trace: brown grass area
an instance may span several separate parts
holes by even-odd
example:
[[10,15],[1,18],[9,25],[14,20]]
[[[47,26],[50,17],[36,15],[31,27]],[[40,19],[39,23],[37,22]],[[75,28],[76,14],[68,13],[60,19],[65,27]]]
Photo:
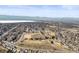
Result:
[[0,45],[0,53],[6,53],[7,51],[7,49]]
[[19,43],[18,42],[18,46],[25,47],[23,48],[28,48],[41,49],[53,49],[53,47],[52,47],[50,42],[47,40],[41,40],[43,41],[35,40],[24,40],[23,42]]
[[[31,35],[39,34],[37,33],[30,33],[26,34],[26,32],[23,37],[22,37],[20,41],[17,42],[17,45],[25,48],[29,48],[40,49],[53,49],[50,42],[48,41],[50,40],[40,40],[42,41],[38,40],[29,40],[30,37],[31,39]],[[25,38],[28,38],[28,40],[25,40]]]
[[58,42],[54,42],[54,44],[51,44],[49,40],[40,40],[42,41],[36,40],[24,40],[24,41],[17,44],[19,47],[27,48],[32,49],[38,49],[42,50],[40,49],[47,50],[54,51],[52,50],[61,51],[65,51],[63,52],[67,51],[68,52],[69,51],[68,48],[67,48],[59,43]]
[[[28,34],[25,33],[21,39],[19,39],[21,40],[17,42],[16,45],[20,47],[34,49],[38,49],[51,50],[68,50],[68,48],[67,48],[59,42],[53,40],[53,44],[52,45],[50,40],[50,39],[45,40],[47,39],[43,40],[29,40],[29,38],[32,38],[31,35],[34,35],[38,33],[26,33]],[[55,33],[53,32],[46,31],[50,33],[48,34],[55,36]],[[26,40],[26,38],[27,38],[27,39]]]

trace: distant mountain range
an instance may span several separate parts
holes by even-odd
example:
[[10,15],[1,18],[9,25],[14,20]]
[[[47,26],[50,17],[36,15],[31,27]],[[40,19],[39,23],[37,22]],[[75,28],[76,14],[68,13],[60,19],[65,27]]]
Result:
[[38,17],[26,16],[16,16],[4,15],[0,15],[0,20],[44,20],[51,19],[52,21],[52,18],[44,17]]
[[79,18],[69,17],[61,17],[63,18],[59,17],[55,18],[49,17],[38,17],[26,16],[16,16],[4,15],[0,15],[0,20],[5,20],[3,21],[12,20],[26,20],[39,21],[43,21],[41,22],[46,21],[56,21],[60,22],[58,21],[63,22],[71,23],[75,23],[79,24]]

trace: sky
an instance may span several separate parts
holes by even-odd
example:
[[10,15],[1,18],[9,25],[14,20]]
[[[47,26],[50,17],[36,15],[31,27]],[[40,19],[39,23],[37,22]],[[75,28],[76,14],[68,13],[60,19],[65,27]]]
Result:
[[46,17],[79,17],[79,5],[0,5],[0,15],[9,15],[22,16],[33,16]]

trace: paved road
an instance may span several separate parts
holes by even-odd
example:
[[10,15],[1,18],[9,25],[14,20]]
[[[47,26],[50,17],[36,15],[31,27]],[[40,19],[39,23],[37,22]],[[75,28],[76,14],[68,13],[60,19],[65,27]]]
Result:
[[0,36],[3,37],[5,36],[13,30],[17,28],[19,26],[16,26],[14,27],[8,31],[6,32],[2,35]]

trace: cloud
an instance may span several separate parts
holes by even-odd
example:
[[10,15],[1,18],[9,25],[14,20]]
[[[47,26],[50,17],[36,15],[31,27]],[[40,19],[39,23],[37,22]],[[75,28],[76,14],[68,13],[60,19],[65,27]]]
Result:
[[62,8],[66,10],[79,10],[79,6],[77,5],[63,5]]
[[51,17],[55,17],[59,16],[60,17],[64,16],[67,17],[71,16],[73,17],[76,16],[74,17],[79,16],[79,6],[77,5],[22,5],[16,6],[18,5],[14,5],[6,6],[8,5],[2,6],[0,4],[0,15],[16,15],[29,16],[38,16]]

